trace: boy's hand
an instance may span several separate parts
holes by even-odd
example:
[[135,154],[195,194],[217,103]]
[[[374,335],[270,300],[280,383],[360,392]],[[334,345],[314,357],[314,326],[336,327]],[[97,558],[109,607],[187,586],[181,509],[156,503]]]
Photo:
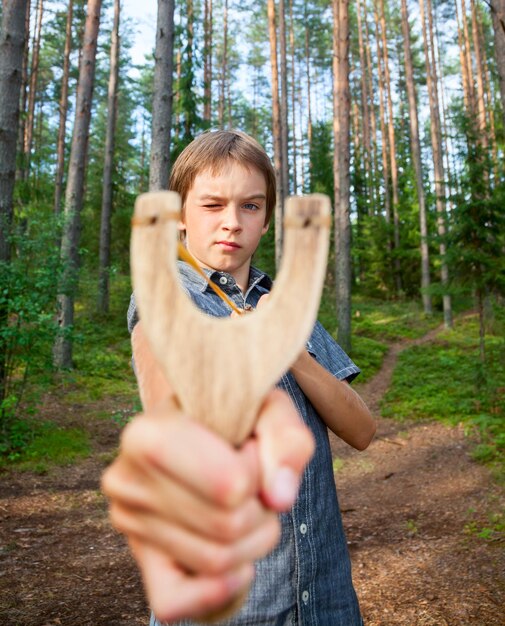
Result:
[[[241,590],[247,587],[254,573],[253,562],[269,553],[278,541],[279,525],[275,512],[289,509],[296,497],[300,476],[313,451],[313,437],[301,422],[288,396],[277,390],[268,396],[260,412],[255,435],[239,450],[180,412],[162,375],[152,369],[158,367],[148,353],[140,328],[133,342],[139,386],[146,413],[135,418],[125,429],[119,456],[104,474],[103,489],[110,500],[110,514],[113,525],[127,536],[133,553],[141,569],[149,601],[156,615],[163,620],[197,617],[226,604]],[[151,381],[157,381],[155,389],[151,388]]]

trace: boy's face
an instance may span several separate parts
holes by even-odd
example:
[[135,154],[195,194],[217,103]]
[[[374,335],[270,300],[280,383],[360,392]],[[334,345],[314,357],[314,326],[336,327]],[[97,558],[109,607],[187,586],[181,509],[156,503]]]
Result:
[[264,176],[255,166],[245,167],[231,160],[216,176],[208,170],[204,170],[196,176],[192,187],[187,194],[184,210],[184,216],[180,226],[186,233],[185,241],[188,250],[203,267],[227,272],[232,275],[243,290],[248,282],[251,258],[268,227],[265,223],[266,209],[266,181]]

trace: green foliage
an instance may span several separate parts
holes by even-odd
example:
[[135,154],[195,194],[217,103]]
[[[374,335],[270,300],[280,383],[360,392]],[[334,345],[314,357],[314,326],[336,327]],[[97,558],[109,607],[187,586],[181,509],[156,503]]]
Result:
[[383,401],[382,412],[384,416],[400,419],[436,419],[451,424],[464,423],[470,431],[479,432],[481,445],[474,452],[476,458],[485,461],[502,459],[505,448],[505,347],[504,334],[505,316],[502,308],[496,308],[498,334],[488,337],[488,362],[484,368],[479,360],[479,340],[478,321],[474,316],[466,318],[457,323],[455,330],[443,332],[431,343],[406,349],[400,355],[393,377],[392,384]]
[[382,341],[397,341],[403,339],[414,339],[422,336],[431,329],[436,328],[442,321],[441,315],[425,316],[423,312],[421,303],[417,301],[386,301],[361,297],[354,299],[353,331],[356,335],[369,337]]
[[310,154],[311,169],[310,186],[310,192],[323,193],[327,195],[333,200],[334,196],[333,155],[333,136],[331,122],[317,122],[313,127],[313,133]]
[[58,250],[56,244],[58,225],[51,213],[39,206],[26,206],[11,237],[13,256],[10,263],[0,263],[0,307],[7,312],[6,322],[0,329],[0,355],[5,373],[4,388],[0,390],[0,451],[5,453],[19,445],[21,433],[17,425],[18,411],[25,391],[28,378],[39,374],[51,366],[51,350],[56,330],[54,315],[56,286],[60,267]]
[[7,458],[0,457],[0,466],[14,463],[18,469],[33,471],[37,473],[46,473],[49,464],[62,465],[68,465],[89,455],[90,449],[89,437],[83,430],[74,428],[64,429],[51,422],[38,423],[25,420],[18,420],[15,426],[15,430],[20,436],[17,446],[11,449]]

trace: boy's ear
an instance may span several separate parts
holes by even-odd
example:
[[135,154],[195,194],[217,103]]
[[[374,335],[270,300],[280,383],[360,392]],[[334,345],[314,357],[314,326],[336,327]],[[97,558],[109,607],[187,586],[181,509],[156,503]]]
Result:
[[262,229],[262,236],[266,234],[269,229],[269,227],[270,223],[269,222],[265,224]]

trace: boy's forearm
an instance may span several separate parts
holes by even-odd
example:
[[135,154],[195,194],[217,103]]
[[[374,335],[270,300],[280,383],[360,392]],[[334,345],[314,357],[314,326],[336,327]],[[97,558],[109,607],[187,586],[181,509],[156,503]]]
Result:
[[374,435],[376,428],[375,421],[365,403],[346,381],[339,381],[313,358],[305,349],[290,370],[300,387],[325,423],[334,433],[356,449],[363,450],[368,446]]

